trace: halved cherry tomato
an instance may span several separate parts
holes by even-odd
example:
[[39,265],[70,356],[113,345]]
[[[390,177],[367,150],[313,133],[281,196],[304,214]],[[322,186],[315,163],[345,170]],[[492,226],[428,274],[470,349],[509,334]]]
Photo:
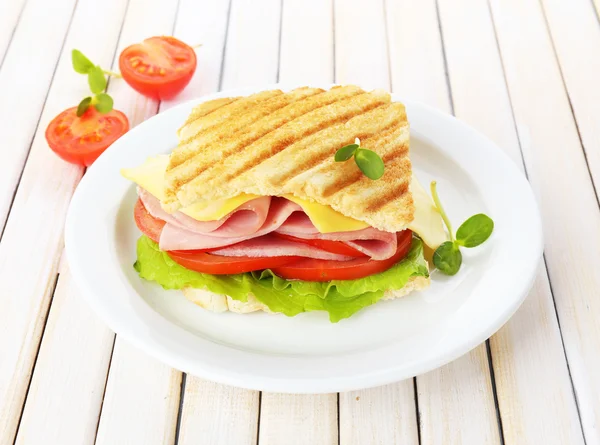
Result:
[[124,80],[135,90],[148,97],[159,100],[170,99],[182,90],[190,81],[195,71],[197,62],[196,55],[193,48],[173,37],[167,36],[150,37],[140,43],[134,44],[124,49],[119,58],[119,67]]
[[45,136],[50,147],[58,156],[67,161],[76,164],[90,166],[112,143],[129,130],[129,123],[127,118],[121,111],[113,110],[105,114],[100,113],[91,105],[86,112],[79,118],[76,114],[77,107],[70,108],[62,112],[51,121],[46,130]]
[[317,239],[305,239],[296,237],[289,235],[273,232],[274,235],[284,239],[309,245],[319,248],[328,252],[340,254],[355,257],[364,257],[367,255],[355,249],[342,242],[329,240]]
[[234,274],[266,269],[270,269],[274,268],[298,261],[302,257],[292,256],[264,257],[237,257],[217,255],[209,253],[194,251],[170,251],[166,253],[177,263],[188,269],[203,273],[219,275],[222,274]]
[[155,242],[159,242],[160,235],[164,226],[165,226],[166,222],[160,219],[153,217],[147,210],[140,199],[138,199],[134,209],[134,219],[139,230]]
[[305,258],[296,262],[272,269],[275,274],[283,278],[290,279],[297,279],[309,281],[317,281],[346,280],[361,278],[385,271],[405,257],[410,249],[412,238],[412,233],[409,229],[398,233],[398,245],[396,253],[390,258],[385,260],[373,260],[369,258],[358,258],[347,261],[341,261],[310,259]]

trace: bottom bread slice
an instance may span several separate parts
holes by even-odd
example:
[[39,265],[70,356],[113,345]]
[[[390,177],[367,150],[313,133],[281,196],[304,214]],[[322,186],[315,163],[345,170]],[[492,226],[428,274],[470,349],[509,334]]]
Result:
[[[268,307],[259,301],[253,294],[249,294],[246,302],[242,302],[234,299],[227,295],[217,294],[204,289],[200,289],[188,287],[182,290],[187,299],[205,309],[215,312],[222,312],[229,311],[237,313],[248,313],[261,310],[267,312],[271,312]],[[419,276],[410,278],[408,282],[403,288],[396,290],[389,290],[385,292],[383,300],[390,300],[402,297],[415,290],[420,290],[427,287],[430,281],[428,277],[423,277]]]

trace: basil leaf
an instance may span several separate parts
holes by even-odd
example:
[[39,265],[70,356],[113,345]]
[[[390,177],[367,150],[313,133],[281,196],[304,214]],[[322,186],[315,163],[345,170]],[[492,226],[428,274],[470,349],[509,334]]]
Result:
[[113,100],[111,96],[105,93],[101,93],[95,96],[96,100],[94,106],[98,112],[104,114],[110,112],[113,108]]
[[79,103],[76,112],[77,117],[81,117],[87,110],[89,107],[92,100],[92,98],[90,97],[86,97]]
[[462,259],[462,255],[458,247],[452,241],[446,241],[439,246],[435,251],[433,255],[433,263],[441,272],[447,275],[455,275],[461,267]]
[[494,223],[491,218],[484,214],[477,214],[467,219],[458,229],[456,233],[456,241],[459,245],[469,248],[478,246],[487,240],[493,231]]
[[341,162],[346,161],[351,158],[360,145],[357,144],[351,144],[341,148],[335,153],[335,157],[334,158],[336,162]]
[[78,73],[83,74],[87,74],[94,68],[94,64],[80,51],[76,49],[72,49],[72,63],[74,70]]
[[375,180],[381,178],[384,172],[384,163],[380,156],[374,151],[362,148],[358,148],[355,153],[355,161],[360,170],[370,179]]
[[106,87],[107,83],[105,76],[102,69],[98,66],[94,66],[88,73],[88,83],[93,94],[98,94],[104,92]]

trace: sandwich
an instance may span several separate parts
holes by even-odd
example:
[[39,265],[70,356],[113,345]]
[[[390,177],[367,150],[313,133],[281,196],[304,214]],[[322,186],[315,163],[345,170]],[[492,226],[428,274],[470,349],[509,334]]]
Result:
[[[246,313],[260,310],[292,316],[311,311],[325,311],[334,323],[380,301],[398,298],[429,286],[429,268],[423,251],[436,248],[447,239],[439,212],[411,170],[409,127],[405,107],[381,90],[367,92],[354,85],[324,89],[305,87],[290,91],[270,90],[243,97],[218,98],[197,105],[177,132],[179,143],[171,154],[152,157],[140,166],[121,170],[123,176],[137,184],[138,199],[134,209],[135,221],[143,236],[138,240],[135,267],[141,278],[159,283],[163,288],[181,290],[188,299],[209,311]],[[359,139],[361,147],[376,153],[383,163],[383,174],[377,181],[367,177],[355,162],[335,162],[335,152]]]

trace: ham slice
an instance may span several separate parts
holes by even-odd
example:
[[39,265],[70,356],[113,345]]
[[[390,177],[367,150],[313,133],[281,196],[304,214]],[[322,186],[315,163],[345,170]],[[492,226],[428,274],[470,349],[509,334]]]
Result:
[[319,239],[343,242],[375,260],[384,260],[389,258],[395,254],[397,247],[397,238],[395,233],[386,232],[370,227],[359,230],[347,232],[342,232],[320,233],[315,227],[306,214],[293,214],[282,226],[277,229],[278,234],[279,233],[304,239]]
[[218,237],[229,238],[235,236],[245,236],[255,233],[264,223],[269,212],[271,197],[267,196],[254,199],[243,204],[219,220],[211,221],[198,221],[178,211],[173,214],[170,214],[163,210],[159,200],[144,189],[138,188],[138,192],[139,196],[147,210],[153,217],[164,220],[167,224],[192,232],[209,234],[214,237]]
[[303,211],[300,206],[292,202],[282,198],[272,198],[271,205],[266,219],[261,227],[253,233],[241,236],[229,237],[216,237],[211,234],[195,232],[182,228],[174,224],[167,222],[161,234],[159,242],[159,246],[161,250],[194,250],[209,249],[228,246],[273,232],[283,224],[293,212]]
[[315,247],[267,235],[275,231],[287,235],[305,239],[319,239],[343,242],[375,260],[386,260],[395,254],[397,246],[397,238],[395,233],[384,232],[371,227],[359,230],[346,232],[320,233],[299,205],[283,198],[275,197],[262,197],[246,202],[218,221],[198,221],[180,212],[169,214],[163,210],[158,199],[139,187],[138,193],[145,207],[152,216],[166,221],[160,237],[159,243],[161,250],[197,250],[221,248],[214,253],[226,256],[301,256],[320,259],[333,259],[343,261],[351,258],[343,255],[329,253]]
[[210,252],[218,255],[238,257],[236,256],[261,257],[288,256],[299,256],[317,259],[343,261],[354,259],[349,256],[328,252],[318,248],[306,244],[280,238],[271,234],[267,234],[259,237],[254,238]]

